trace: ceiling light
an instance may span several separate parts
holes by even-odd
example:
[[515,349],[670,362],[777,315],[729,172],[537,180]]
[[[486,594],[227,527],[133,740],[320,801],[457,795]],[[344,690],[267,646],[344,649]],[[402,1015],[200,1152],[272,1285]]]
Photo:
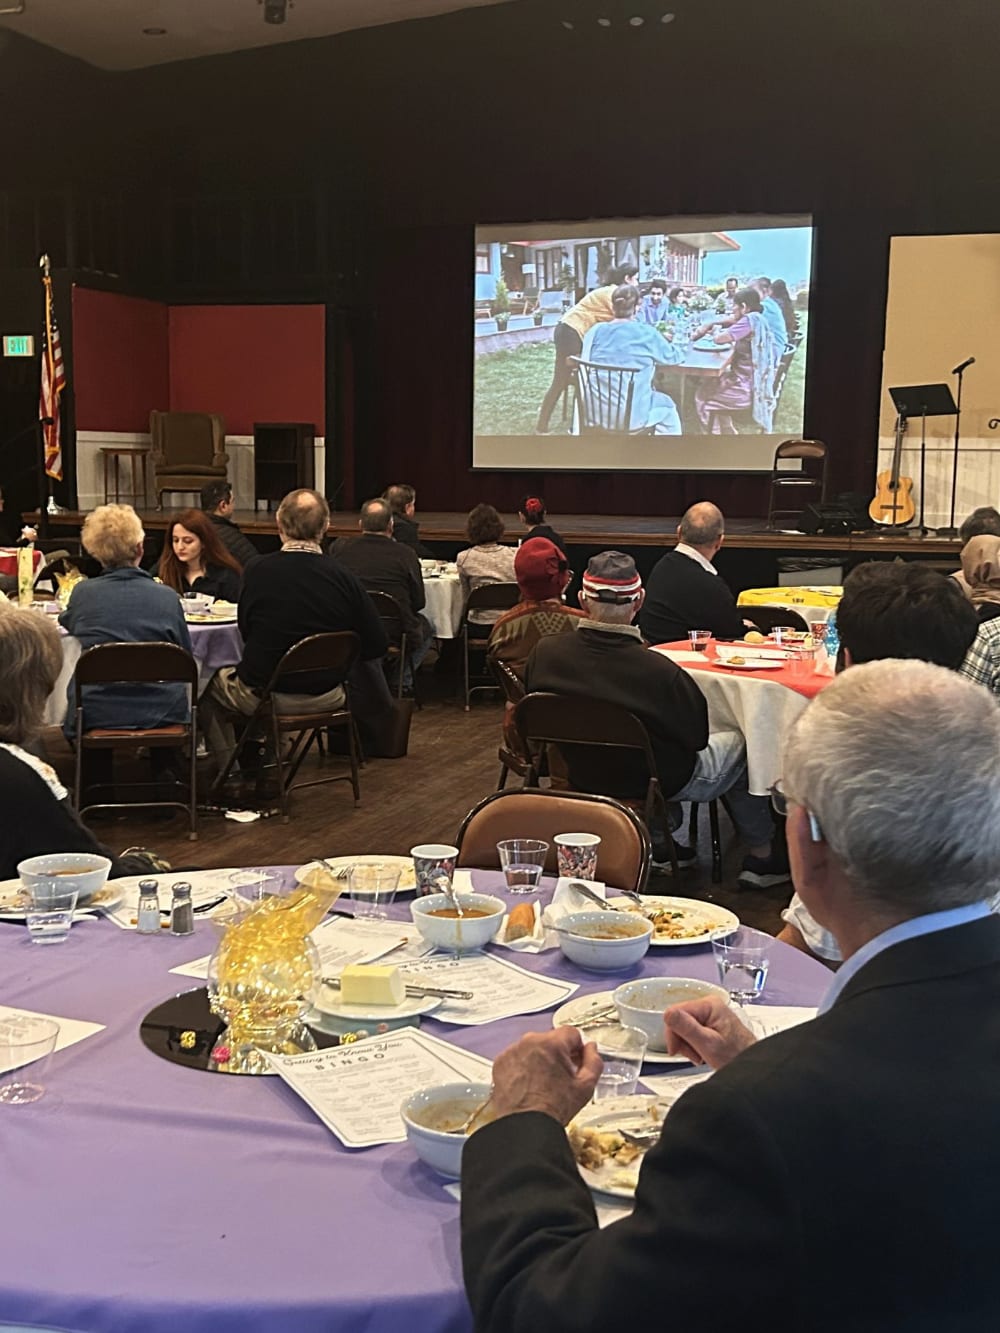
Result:
[[676,16],[673,12],[663,13],[661,17],[661,23],[666,24],[673,22]]
[[568,20],[562,20],[561,22],[564,29],[572,31],[574,28],[574,23]]
[[641,16],[634,16],[629,19],[630,26],[637,27],[643,26],[645,19]]
[[264,8],[264,19],[267,24],[283,24],[286,19],[286,13],[288,5],[288,0],[262,0]]
[[154,37],[159,37],[167,34],[168,30],[162,27],[147,27],[142,29],[143,35]]
[[611,26],[611,20],[605,17],[597,18],[598,25],[607,28]]

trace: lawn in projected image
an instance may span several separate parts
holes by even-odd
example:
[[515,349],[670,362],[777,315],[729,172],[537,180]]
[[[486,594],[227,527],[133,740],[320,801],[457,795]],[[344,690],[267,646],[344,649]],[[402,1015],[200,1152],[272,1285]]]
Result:
[[476,438],[545,435],[558,437],[610,431],[623,436],[794,436],[802,432],[812,233],[807,221],[730,219],[678,221],[591,224],[587,236],[578,223],[548,239],[535,227],[496,229],[477,231],[474,327],[475,361],[474,433]]

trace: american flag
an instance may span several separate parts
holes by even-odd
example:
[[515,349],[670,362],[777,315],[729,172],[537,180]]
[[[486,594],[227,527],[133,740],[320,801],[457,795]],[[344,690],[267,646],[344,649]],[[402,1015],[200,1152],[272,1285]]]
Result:
[[60,395],[67,385],[60,339],[54,311],[51,279],[47,274],[43,279],[45,290],[45,322],[42,345],[41,387],[39,413],[42,422],[46,475],[60,481],[63,475],[60,435]]

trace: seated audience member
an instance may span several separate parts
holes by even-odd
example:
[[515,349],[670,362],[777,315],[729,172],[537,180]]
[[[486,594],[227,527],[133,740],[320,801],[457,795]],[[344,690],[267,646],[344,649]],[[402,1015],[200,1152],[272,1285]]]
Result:
[[209,482],[202,490],[200,496],[201,508],[210,519],[220,540],[242,568],[260,552],[231,518],[234,511],[233,488],[228,479]]
[[419,561],[413,549],[392,540],[395,520],[388,501],[374,498],[362,506],[359,522],[360,535],[339,538],[331,549],[331,554],[356,575],[366,590],[386,593],[399,604],[407,640],[408,667],[418,668],[434,640],[433,626],[421,613],[425,604],[425,591]]
[[974,681],[987,687],[1000,699],[1000,618],[994,618],[981,622],[964,662],[959,669],[961,674]]
[[[102,576],[76,584],[66,608],[59,616],[59,624],[79,640],[83,650],[107,642],[169,642],[191,651],[191,642],[180,599],[174,590],[156,582],[151,574],[139,567],[145,539],[141,522],[131,505],[113,504],[97,507],[84,521],[81,536],[83,547],[102,565]],[[151,728],[188,720],[190,711],[187,688],[181,685],[140,684],[86,687],[84,698],[84,727]],[[71,681],[65,731],[71,737],[75,726],[74,686]],[[154,767],[176,759],[174,752],[155,748],[150,751]],[[88,763],[97,763],[111,751],[87,754]]]
[[396,484],[388,487],[381,497],[388,502],[392,510],[393,518],[393,536],[395,541],[405,546],[411,547],[420,559],[433,559],[433,553],[419,541],[419,525],[415,519],[416,492],[413,487],[405,484]]
[[[841,670],[888,658],[920,660],[955,671],[963,669],[978,627],[975,611],[952,579],[918,563],[870,563],[859,566],[847,577],[836,620],[841,643]],[[816,922],[796,892],[782,915],[785,925],[778,938],[830,963],[839,963],[840,953],[835,939]]]
[[[640,294],[635,286],[623,285],[615,289],[612,299],[613,319],[593,325],[584,338],[581,355],[582,361],[637,371],[632,378],[632,394],[626,426],[630,433],[645,432],[660,435],[680,435],[680,419],[674,399],[654,386],[654,374],[658,366],[677,364],[681,359],[681,353],[656,329],[635,318]],[[624,392],[616,375],[597,371],[590,380],[592,391],[586,395],[594,425],[610,430],[621,429],[624,406]]]
[[[209,748],[221,767],[234,746],[233,717],[253,715],[278,663],[286,651],[302,639],[318,633],[354,630],[361,638],[361,662],[379,664],[388,646],[384,629],[371,600],[359,579],[338,560],[325,556],[320,544],[330,523],[326,499],[314,490],[300,489],[286,495],[276,514],[281,550],[257,557],[245,570],[237,621],[244,641],[243,657],[237,666],[220,668],[211,682],[201,709]],[[344,700],[343,680],[320,671],[307,680],[295,677],[295,694],[282,697],[287,707],[302,711],[322,712],[338,707]]]
[[[965,519],[959,530],[959,539],[963,547],[974,537],[987,535],[1000,536],[1000,511],[991,506],[984,506],[976,509]],[[960,569],[950,575],[958,584],[966,594],[968,590],[962,570]]]
[[[561,634],[542,639],[533,650],[525,671],[525,689],[596,699],[620,705],[640,719],[647,730],[656,762],[660,787],[671,802],[705,802],[725,794],[736,827],[749,847],[738,881],[745,886],[765,887],[788,880],[788,868],[781,851],[772,848],[773,823],[767,798],[748,793],[745,741],[739,731],[709,732],[706,699],[690,676],[668,658],[646,647],[633,621],[643,604],[643,588],[632,557],[616,551],[606,551],[590,559],[583,578],[579,601],[586,618],[573,635]],[[572,786],[609,795],[633,797],[646,790],[631,765],[617,770],[605,758],[585,754],[566,756]],[[662,869],[670,865],[664,829],[651,828],[654,864]],[[692,850],[678,845],[678,862],[693,864]]]
[[171,520],[167,530],[158,569],[161,582],[182,596],[188,593],[198,593],[234,603],[239,599],[242,569],[240,564],[223,543],[216,527],[203,511],[191,509],[183,511]]
[[[467,522],[467,534],[471,546],[458,553],[457,564],[463,595],[466,600],[473,589],[492,583],[512,583],[516,581],[514,566],[515,548],[499,544],[505,530],[503,519],[491,504],[479,504],[470,512]],[[502,613],[498,610],[474,610],[469,616],[469,632],[475,637],[488,637],[489,629]]]
[[[668,1049],[719,1071],[675,1102],[640,1171],[634,1212],[599,1230],[590,1192],[581,1177],[564,1127],[590,1100],[603,1067],[594,1044],[573,1027],[526,1035],[492,1065],[491,1122],[468,1138],[461,1162],[461,1247],[465,1283],[477,1333],[575,1333],[582,1329],[731,1329],[733,1311],[764,1310],[774,1333],[915,1332],[977,1333],[1000,1325],[993,1198],[983,1184],[1000,1171],[1000,1078],[1000,921],[988,910],[1000,857],[1000,712],[986,695],[948,671],[918,662],[883,662],[848,672],[814,700],[795,725],[786,754],[789,854],[802,896],[840,943],[846,962],[811,1021],[758,1041],[735,1010],[713,998],[676,1004],[664,1014]],[[928,794],[944,791],[951,798],[928,818]],[[928,1052],[932,1057],[938,1096],[928,1095]]]
[[970,539],[963,548],[961,554],[962,573],[967,594],[981,622],[1000,616],[1000,536],[981,535]]
[[544,538],[554,544],[565,556],[566,549],[563,537],[546,522],[546,510],[544,500],[537,496],[529,495],[524,497],[519,509],[519,519],[529,529],[521,544],[533,538]]
[[111,877],[140,873],[150,868],[149,855],[134,851],[117,858],[94,837],[73,811],[67,791],[52,768],[31,747],[42,730],[46,702],[56,684],[62,665],[62,647],[57,629],[47,617],[25,613],[0,615],[0,676],[5,684],[0,694],[0,806],[4,812],[0,824],[0,879],[16,879],[18,862],[30,857],[61,852],[83,852],[108,856],[112,861]]
[[709,502],[699,502],[689,508],[682,518],[677,530],[679,540],[674,548],[661,557],[650,574],[639,624],[646,641],[655,644],[684,640],[691,629],[708,629],[718,639],[740,639],[747,630],[732,593],[712,563],[724,540],[724,518],[718,507]]

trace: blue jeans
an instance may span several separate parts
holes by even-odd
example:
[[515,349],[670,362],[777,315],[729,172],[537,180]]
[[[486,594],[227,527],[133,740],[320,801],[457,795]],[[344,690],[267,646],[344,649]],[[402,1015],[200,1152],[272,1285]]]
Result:
[[[739,732],[723,731],[710,734],[708,745],[696,755],[695,768],[689,781],[682,789],[672,794],[669,807],[684,800],[701,804],[726,795],[733,820],[742,839],[751,847],[770,843],[774,830],[769,798],[749,794],[745,741]],[[661,860],[658,851],[662,846],[666,860],[665,841],[657,838],[656,831],[650,831],[654,844],[654,859]],[[671,809],[671,823],[676,829],[680,823],[679,813]]]

